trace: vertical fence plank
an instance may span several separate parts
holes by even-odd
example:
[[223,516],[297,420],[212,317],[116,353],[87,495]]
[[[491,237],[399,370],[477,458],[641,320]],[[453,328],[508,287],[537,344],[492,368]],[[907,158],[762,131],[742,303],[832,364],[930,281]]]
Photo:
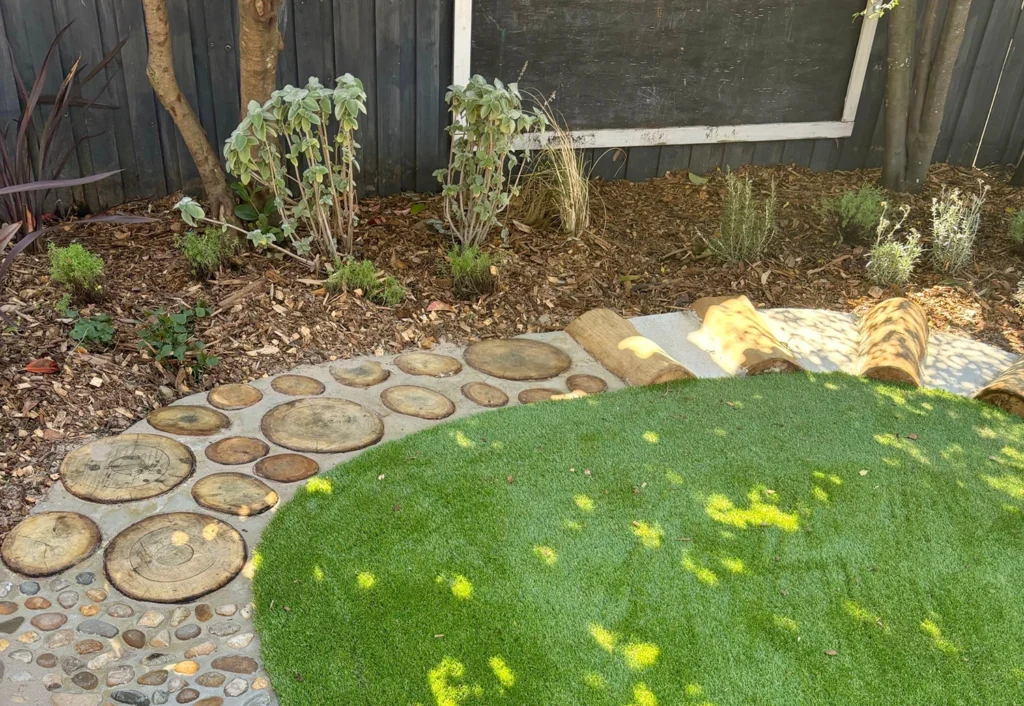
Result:
[[[663,146],[661,149],[658,166],[658,175],[663,176],[668,172],[676,172],[689,169],[692,150],[691,146]],[[595,150],[598,154],[601,150]]]
[[814,144],[814,140],[790,140],[785,143],[783,152],[782,163],[787,164],[793,164],[806,167],[810,165],[813,152]]
[[595,159],[593,171],[594,178],[600,178],[605,181],[609,181],[624,178],[626,169],[627,151],[622,149],[613,148],[611,149],[595,149]]
[[402,189],[402,143],[401,54],[401,0],[376,0],[377,103],[378,145],[378,175],[380,194],[394,194]]
[[875,129],[876,121],[883,104],[885,82],[887,73],[885,64],[888,21],[880,21],[870,56],[861,99],[859,104],[852,136],[843,141],[837,167],[842,170],[852,170],[862,168],[866,157],[871,147]]
[[[279,31],[282,35],[283,47],[278,58],[278,77],[277,84],[278,88],[288,85],[298,85],[297,48],[295,38],[295,17],[294,0],[285,0],[282,4],[279,14]],[[345,72],[339,69],[340,74]],[[336,18],[337,13],[333,13]]]
[[379,112],[377,94],[375,3],[368,0],[335,0],[334,23],[336,67],[339,73],[349,72],[363,81],[367,96],[367,115],[361,118],[356,140],[362,146],[359,155],[361,170],[358,177],[360,193],[376,193],[378,189],[378,126]]
[[631,181],[643,181],[657,176],[661,147],[634,147],[629,149],[626,167],[626,178]]
[[752,164],[765,166],[774,165],[781,163],[785,147],[785,141],[773,141],[769,142],[762,142],[756,144],[753,156]]
[[416,103],[417,69],[416,65],[418,37],[417,32],[417,13],[416,0],[400,0],[399,5],[400,66],[399,73],[401,124],[401,190],[406,191],[416,191],[416,164],[417,112]]
[[[186,0],[168,0],[168,10],[171,29],[175,71],[182,92],[194,111],[198,103],[197,79],[192,49],[193,43],[189,8]],[[178,160],[178,173],[181,189],[194,194],[201,186],[198,170],[179,131],[168,114],[167,126],[174,138],[174,145]],[[214,149],[219,155],[222,151],[219,145],[213,144]]]
[[756,147],[755,143],[730,143],[725,146],[725,150],[722,162],[722,168],[727,171],[732,171],[738,168],[752,163],[754,152]]
[[15,68],[11,58],[10,47],[7,38],[7,27],[1,10],[0,13],[0,136],[6,134],[6,145],[10,154],[14,144],[17,124],[21,111],[14,75]]
[[980,167],[998,163],[1004,164],[1013,161],[1006,154],[1009,143],[1024,96],[1024,12],[1018,18],[1005,63],[989,121],[978,156],[977,161]]
[[837,168],[840,151],[837,140],[829,139],[814,140],[812,155],[809,167],[815,171],[829,171]]
[[211,143],[215,143],[216,139],[215,91],[213,79],[210,68],[210,52],[211,48],[207,34],[204,4],[205,0],[188,0],[190,31],[192,42],[192,58],[196,81],[196,103],[193,107]]
[[238,66],[236,56],[237,32],[234,27],[233,12],[237,11],[237,4],[233,2],[210,2],[201,3],[206,21],[206,34],[209,64],[208,68],[211,79],[215,127],[213,130],[207,129],[211,142],[216,145],[224,144],[239,122],[240,106],[240,92]]
[[298,76],[298,85],[305,85],[310,77],[316,77],[326,86],[333,86],[336,77],[334,67],[335,62],[332,6],[329,0],[294,0],[294,37]]
[[416,11],[416,112],[415,116],[416,156],[416,171],[415,190],[422,192],[433,191],[438,184],[432,172],[442,166],[441,115],[438,109],[438,93],[441,80],[440,64],[441,20],[441,4],[439,0],[417,0]]

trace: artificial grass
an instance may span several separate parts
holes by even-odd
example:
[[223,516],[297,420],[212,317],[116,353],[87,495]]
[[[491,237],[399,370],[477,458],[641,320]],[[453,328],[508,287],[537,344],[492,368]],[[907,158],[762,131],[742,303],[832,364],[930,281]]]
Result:
[[271,522],[255,555],[256,618],[266,666],[284,706],[359,704],[445,706],[494,704],[656,706],[767,704],[1007,704],[1024,702],[1024,425],[998,410],[936,391],[913,391],[839,375],[794,374],[690,382],[502,410],[444,424],[368,452],[309,483]]

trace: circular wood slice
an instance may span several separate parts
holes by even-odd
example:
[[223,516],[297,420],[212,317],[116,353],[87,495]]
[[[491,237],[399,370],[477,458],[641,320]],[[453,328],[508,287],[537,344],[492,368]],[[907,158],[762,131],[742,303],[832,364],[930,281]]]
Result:
[[38,577],[56,574],[77,564],[92,554],[100,544],[101,538],[100,530],[92,520],[80,514],[71,512],[45,512],[28,517],[9,532],[0,548],[0,557],[11,570],[28,577]]
[[521,404],[529,404],[537,402],[546,401],[550,400],[554,397],[562,395],[562,391],[549,388],[532,388],[521,391],[518,396],[518,399]]
[[98,440],[72,451],[65,457],[60,468],[61,478],[66,489],[76,497],[101,503],[118,503],[147,499],[167,492],[191,476],[195,467],[195,457],[189,448],[173,438],[152,434],[125,434]]
[[439,377],[450,377],[462,371],[462,364],[455,358],[443,355],[419,352],[413,352],[398,356],[395,360],[395,365],[404,372],[411,375]]
[[279,500],[277,493],[263,482],[251,476],[235,472],[226,472],[207,476],[196,482],[192,489],[192,495],[197,504],[208,509],[244,517],[260,514],[274,506]]
[[444,419],[454,413],[455,405],[451,400],[436,391],[416,386],[400,385],[384,390],[381,394],[381,400],[387,408],[401,414],[432,420]]
[[340,383],[347,386],[359,388],[367,388],[379,384],[389,378],[390,372],[374,361],[363,361],[352,366],[340,365],[332,366],[330,370],[333,377]]
[[227,465],[239,465],[253,462],[267,455],[270,450],[266,443],[259,439],[251,437],[230,437],[216,442],[208,446],[205,450],[206,457],[216,463]]
[[325,385],[320,381],[310,377],[298,375],[282,375],[272,380],[271,385],[274,390],[280,393],[293,396],[314,396],[322,394],[325,390]]
[[319,464],[309,457],[293,453],[284,453],[263,458],[255,464],[254,471],[259,476],[277,482],[288,483],[300,481],[315,475],[319,470]]
[[227,416],[220,412],[206,407],[187,405],[173,405],[155,410],[148,415],[147,422],[154,428],[166,433],[187,436],[209,436],[215,434],[228,427],[230,422]]
[[480,382],[472,382],[462,386],[461,391],[465,397],[481,406],[488,407],[500,407],[504,406],[508,403],[509,399],[506,393],[499,389],[486,383]]
[[208,515],[181,512],[150,516],[130,526],[112,540],[105,551],[104,560],[107,576],[115,587],[130,598],[161,603],[176,603],[194,599],[223,587],[242,569],[246,559],[245,543],[239,532],[225,522]]
[[567,377],[567,386],[570,391],[577,391],[589,394],[595,394],[603,392],[607,389],[608,385],[602,378],[590,375],[579,374]]
[[527,381],[549,379],[562,373],[570,367],[572,361],[566,353],[552,345],[538,341],[526,339],[480,341],[469,346],[464,353],[464,358],[471,367],[494,377],[518,381]]
[[255,404],[262,400],[263,395],[258,389],[246,384],[229,384],[216,387],[208,393],[207,400],[214,407],[224,410],[238,410],[246,408]]
[[275,444],[294,451],[322,453],[339,453],[360,449],[378,442],[385,432],[382,420],[372,411],[351,401],[334,398],[306,398],[280,405],[269,411],[261,420],[261,428],[265,437]]

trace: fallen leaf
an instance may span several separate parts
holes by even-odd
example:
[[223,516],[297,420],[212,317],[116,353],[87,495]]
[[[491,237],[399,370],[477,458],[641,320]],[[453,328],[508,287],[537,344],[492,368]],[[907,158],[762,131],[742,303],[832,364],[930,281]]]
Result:
[[702,186],[708,183],[708,178],[698,175],[691,171],[688,174],[689,181],[693,184],[697,186]]
[[825,655],[830,656],[837,656],[838,652],[835,650],[829,649],[831,650],[825,650]]
[[59,365],[51,359],[47,358],[32,360],[23,368],[27,372],[37,374],[52,374],[58,372],[60,369]]
[[524,233],[529,234],[533,232],[533,228],[517,220],[512,220],[513,224],[516,229]]
[[868,291],[869,296],[876,299],[883,297],[884,292],[881,288],[877,286],[872,286]]
[[457,313],[457,310],[449,304],[438,300],[433,300],[426,308],[426,312],[444,311],[453,313]]
[[908,439],[917,441],[916,440],[918,439],[918,435],[915,433],[911,433],[907,435]]
[[410,211],[411,215],[416,215],[426,209],[427,205],[424,203],[416,203],[411,206]]

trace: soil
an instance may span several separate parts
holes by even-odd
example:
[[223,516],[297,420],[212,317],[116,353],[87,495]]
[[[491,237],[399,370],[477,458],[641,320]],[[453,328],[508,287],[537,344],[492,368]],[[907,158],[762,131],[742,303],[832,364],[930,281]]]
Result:
[[[81,312],[111,314],[117,327],[115,346],[104,351],[77,350],[69,339],[70,325],[54,309],[63,292],[49,280],[46,254],[21,255],[0,292],[0,309],[16,322],[0,335],[0,538],[15,525],[58,478],[58,463],[68,451],[98,436],[117,434],[154,409],[184,395],[225,382],[242,382],[291,369],[300,364],[411,348],[430,349],[442,340],[457,342],[563,328],[576,316],[600,305],[630,316],[685,309],[700,296],[739,292],[763,307],[795,306],[859,311],[886,296],[907,295],[924,305],[934,328],[963,334],[1022,353],[1021,315],[1012,298],[1024,270],[1024,256],[1013,251],[1007,233],[1012,210],[1024,207],[1024,190],[1009,187],[1007,176],[940,165],[933,169],[928,189],[917,195],[892,195],[891,204],[908,203],[913,209],[907,225],[929,234],[929,205],[943,184],[977,192],[979,178],[990,186],[973,265],[955,277],[938,274],[923,261],[906,290],[880,289],[865,279],[865,251],[842,243],[818,212],[820,199],[878,181],[878,171],[817,173],[794,167],[744,168],[764,194],[774,178],[778,189],[780,233],[765,260],[751,264],[722,264],[708,254],[703,238],[715,234],[725,191],[724,176],[718,171],[703,186],[692,183],[685,171],[642,183],[596,182],[591,231],[580,237],[566,237],[553,222],[527,224],[514,213],[509,236],[490,243],[499,276],[495,291],[471,301],[457,300],[445,275],[444,254],[450,242],[429,223],[441,215],[438,197],[408,194],[362,201],[357,253],[403,281],[409,294],[395,309],[377,306],[355,292],[331,295],[313,274],[294,262],[248,251],[211,281],[194,281],[173,241],[182,228],[171,199],[126,205],[119,212],[150,215],[156,222],[142,226],[100,224],[64,229],[55,239],[59,245],[78,240],[106,260],[105,298]],[[138,349],[135,331],[151,310],[194,307],[201,299],[213,306],[214,315],[200,321],[195,334],[221,362],[198,380],[188,369],[154,361]],[[57,363],[52,374],[27,373],[25,364],[45,357]]]

